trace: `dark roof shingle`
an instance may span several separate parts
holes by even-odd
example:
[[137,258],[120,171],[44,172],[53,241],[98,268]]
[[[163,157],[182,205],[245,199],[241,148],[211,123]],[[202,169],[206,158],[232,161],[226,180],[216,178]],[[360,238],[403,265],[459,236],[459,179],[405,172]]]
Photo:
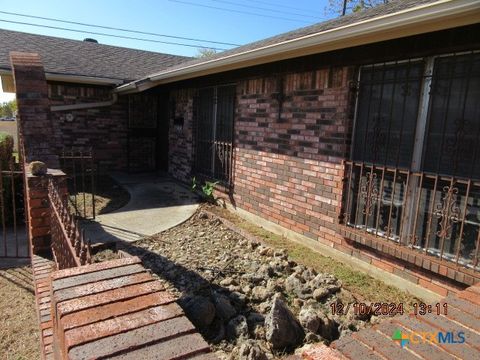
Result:
[[95,43],[26,33],[0,29],[0,69],[10,69],[9,53],[12,51],[35,52],[41,56],[46,72],[65,75],[73,75],[117,79],[127,81],[136,80],[151,74],[192,59],[186,57],[126,48]]

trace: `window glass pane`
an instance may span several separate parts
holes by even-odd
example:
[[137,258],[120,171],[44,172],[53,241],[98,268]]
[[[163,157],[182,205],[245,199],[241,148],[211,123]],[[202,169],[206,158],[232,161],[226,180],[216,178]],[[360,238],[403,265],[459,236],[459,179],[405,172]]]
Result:
[[359,87],[358,105],[354,139],[353,160],[377,164],[410,168],[412,157],[416,124],[423,72],[423,62],[405,62],[399,64],[371,66],[362,68]]
[[465,177],[480,178],[480,163],[477,159],[480,153],[480,54],[469,54],[457,56],[443,57],[435,59],[428,118],[428,126],[424,149],[423,170],[430,172],[437,172],[443,174]]

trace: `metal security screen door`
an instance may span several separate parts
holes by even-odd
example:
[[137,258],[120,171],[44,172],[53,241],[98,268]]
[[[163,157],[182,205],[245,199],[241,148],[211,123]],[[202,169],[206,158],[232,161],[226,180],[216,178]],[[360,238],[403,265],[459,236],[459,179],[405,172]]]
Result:
[[344,224],[376,236],[381,236],[391,240],[470,267],[478,268],[480,240],[480,163],[476,160],[480,153],[480,56],[477,51],[465,54],[443,56],[363,67],[360,74],[357,113],[352,151],[352,161],[347,162]]
[[158,97],[154,95],[144,94],[137,94],[129,97],[128,141],[128,166],[129,172],[142,172],[155,170],[156,166],[156,160],[158,133],[157,129]]
[[218,180],[224,183],[229,184],[231,180],[233,149],[233,127],[235,96],[235,86],[229,85],[201,89],[198,95],[195,152],[195,167],[196,173],[204,176],[210,179]]

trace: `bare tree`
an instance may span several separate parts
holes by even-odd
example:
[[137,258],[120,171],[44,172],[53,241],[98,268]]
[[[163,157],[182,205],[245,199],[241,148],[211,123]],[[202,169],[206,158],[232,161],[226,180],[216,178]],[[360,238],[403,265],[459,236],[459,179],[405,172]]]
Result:
[[379,5],[388,3],[392,0],[329,0],[329,4],[326,11],[333,13],[341,15],[348,14],[349,13],[361,11],[367,9],[372,8]]
[[197,50],[197,54],[194,56],[197,58],[208,58],[216,54],[217,53],[215,49],[205,48],[198,48]]

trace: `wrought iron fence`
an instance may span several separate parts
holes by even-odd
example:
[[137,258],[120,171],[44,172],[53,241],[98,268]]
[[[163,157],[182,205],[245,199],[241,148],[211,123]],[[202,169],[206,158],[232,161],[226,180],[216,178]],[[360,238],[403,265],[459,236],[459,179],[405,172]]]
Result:
[[69,204],[75,216],[84,219],[95,219],[96,214],[95,201],[96,176],[97,172],[92,149],[64,148],[59,157],[61,169],[67,174],[69,194],[70,192]]
[[50,177],[48,187],[48,196],[50,204],[51,216],[50,220],[51,232],[51,246],[54,259],[59,269],[69,268],[83,265],[91,263],[91,256],[90,243],[86,241],[84,231],[81,230],[77,221],[71,214],[68,207],[66,196],[68,194],[63,194],[59,189],[58,182],[54,179]]
[[24,195],[23,172],[20,166],[13,157],[8,162],[0,161],[0,223],[1,227],[0,242],[0,257],[29,257],[29,250],[28,241],[25,226],[24,203]]
[[371,236],[380,237],[456,263],[479,271],[480,225],[480,181],[469,179],[463,179],[424,172],[418,172],[363,163],[347,161],[346,166],[343,224],[352,227]]
[[196,102],[195,150],[195,173],[210,179],[218,180],[225,184],[231,185],[232,180],[233,160],[233,127],[235,96],[235,86],[227,85],[200,89]]

